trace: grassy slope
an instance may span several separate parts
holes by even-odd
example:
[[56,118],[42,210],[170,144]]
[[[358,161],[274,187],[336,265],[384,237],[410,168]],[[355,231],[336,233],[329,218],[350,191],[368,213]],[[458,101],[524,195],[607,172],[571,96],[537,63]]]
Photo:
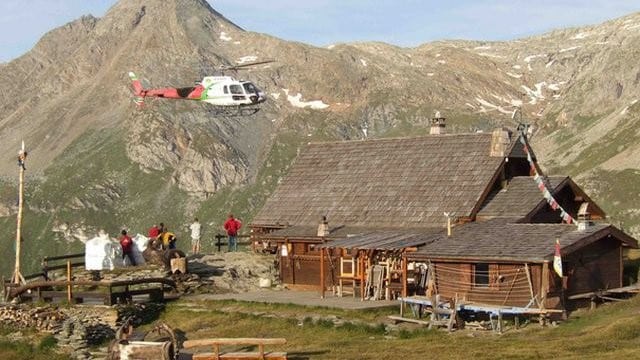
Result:
[[329,321],[300,321],[300,316],[311,313],[323,316],[334,315],[345,320],[359,320],[369,323],[379,321],[386,314],[383,310],[369,311],[350,311],[303,307],[292,305],[269,305],[252,303],[204,302],[194,313],[191,306],[170,305],[160,319],[183,331],[189,339],[217,337],[285,337],[289,343],[280,349],[289,352],[292,358],[317,359],[374,359],[395,358],[412,359],[435,358],[458,359],[494,359],[498,358],[523,359],[555,358],[568,359],[600,359],[635,358],[640,340],[640,325],[632,314],[640,313],[640,298],[636,297],[628,302],[608,305],[591,312],[574,312],[569,321],[557,327],[542,328],[533,323],[520,330],[510,330],[501,336],[487,332],[460,331],[451,334],[441,331],[428,331],[424,329],[398,331],[386,334],[382,327],[373,325],[349,325],[335,326]]
[[[600,140],[590,145],[583,150],[577,160],[564,166],[555,165],[553,159],[547,159],[546,164],[549,168],[549,174],[567,174],[575,178],[581,176],[580,184],[586,189],[588,194],[606,211],[610,221],[617,225],[621,223],[625,229],[633,234],[640,234],[640,211],[637,204],[640,196],[638,189],[640,182],[640,172],[633,169],[626,169],[618,171],[606,171],[598,168],[599,165],[636,143],[638,122],[640,118],[640,104],[636,104],[628,108],[627,118],[615,129],[607,134]],[[598,119],[606,117],[608,113],[596,115],[575,117],[576,128],[561,129],[555,139],[559,148],[567,148],[582,140],[582,131],[596,124]]]
[[[110,129],[87,133],[68,148],[46,172],[42,182],[29,184],[25,192],[25,202],[29,208],[24,214],[23,273],[28,274],[36,271],[43,256],[56,255],[82,250],[82,242],[69,242],[50,230],[57,223],[81,224],[94,229],[104,229],[115,236],[124,225],[134,232],[144,232],[154,221],[164,221],[168,224],[177,224],[185,222],[184,205],[187,196],[170,183],[170,174],[156,172],[149,174],[142,171],[127,159],[123,137],[118,131]],[[0,219],[0,227],[13,230],[0,234],[0,245],[13,253],[15,237],[15,216]],[[13,261],[0,262],[0,273],[8,275],[13,267]],[[108,187],[120,195],[108,199],[96,186]],[[76,198],[86,204],[85,208],[74,209],[73,204]]]

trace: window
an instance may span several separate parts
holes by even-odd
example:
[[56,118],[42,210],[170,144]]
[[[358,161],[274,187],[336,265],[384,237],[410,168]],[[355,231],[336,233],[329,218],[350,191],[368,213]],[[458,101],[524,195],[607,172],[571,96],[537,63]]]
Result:
[[228,87],[226,84],[223,88],[223,90],[224,94],[228,94],[229,93],[228,88]]
[[235,85],[230,85],[229,88],[232,94],[244,94],[243,90],[241,85],[237,85],[233,84]]
[[245,90],[248,94],[253,94],[258,92],[257,88],[251,83],[249,81],[248,83],[244,83],[243,86]]
[[474,286],[479,287],[488,287],[489,283],[489,265],[485,263],[479,263],[475,264],[474,271]]

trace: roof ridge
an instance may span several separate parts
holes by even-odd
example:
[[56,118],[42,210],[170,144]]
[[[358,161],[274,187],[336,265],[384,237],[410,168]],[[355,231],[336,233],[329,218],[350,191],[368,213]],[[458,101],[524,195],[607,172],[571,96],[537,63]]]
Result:
[[313,141],[307,142],[308,145],[323,144],[333,144],[352,143],[375,142],[391,141],[406,140],[410,140],[441,137],[475,136],[479,136],[486,135],[491,136],[491,133],[484,132],[486,133],[466,133],[444,134],[428,134],[416,136],[405,136],[382,138],[372,138],[362,139],[356,140],[350,139],[327,141]]

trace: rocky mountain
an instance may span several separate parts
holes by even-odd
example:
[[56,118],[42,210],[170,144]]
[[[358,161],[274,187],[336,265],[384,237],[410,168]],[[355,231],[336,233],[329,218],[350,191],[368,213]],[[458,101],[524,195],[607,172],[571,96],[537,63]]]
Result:
[[[636,141],[640,91],[640,67],[635,60],[640,50],[640,13],[593,26],[558,31],[508,42],[440,41],[406,49],[379,42],[339,44],[321,48],[243,30],[210,7],[205,0],[121,0],[101,18],[86,16],[47,33],[30,52],[0,67],[0,160],[8,166],[0,167],[0,224],[7,229],[15,228],[15,156],[22,138],[29,148],[25,245],[31,270],[43,255],[70,251],[101,227],[114,234],[123,226],[141,232],[153,223],[163,221],[187,239],[185,225],[195,214],[206,221],[205,235],[214,236],[225,213],[232,210],[247,221],[261,205],[304,143],[311,141],[424,134],[428,131],[429,119],[437,109],[447,117],[449,131],[478,131],[525,122],[534,126],[534,144],[548,173],[573,175],[602,203],[611,217],[640,235],[640,212],[635,204],[638,193],[640,142]],[[278,60],[237,75],[255,81],[270,97],[259,113],[246,117],[221,116],[203,103],[166,100],[149,101],[142,109],[134,106],[127,71],[135,71],[146,86],[189,86],[206,75],[214,74],[219,66],[270,58]],[[5,231],[0,240],[9,250],[13,231]]]

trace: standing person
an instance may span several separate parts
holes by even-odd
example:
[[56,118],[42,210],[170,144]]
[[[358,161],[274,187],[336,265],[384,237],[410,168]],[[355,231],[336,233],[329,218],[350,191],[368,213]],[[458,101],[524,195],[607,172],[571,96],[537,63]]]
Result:
[[163,250],[170,249],[175,249],[176,247],[175,243],[177,239],[174,233],[171,232],[166,229],[168,228],[164,228],[164,231],[162,232],[158,235],[158,239],[160,239],[162,243],[162,248]]
[[224,224],[224,227],[227,233],[229,242],[228,243],[228,251],[237,251],[237,236],[238,230],[242,227],[241,222],[234,218],[233,214],[228,214],[228,218]]
[[149,229],[148,233],[148,237],[151,238],[155,238],[160,234],[160,230],[156,224],[155,224]]
[[123,252],[122,259],[124,260],[125,256],[127,256],[132,266],[135,266],[136,264],[133,254],[133,241],[131,237],[127,235],[127,231],[123,229],[121,232],[120,243]]
[[202,227],[198,220],[197,216],[195,219],[194,217],[194,222],[190,225],[191,235],[192,252],[195,256],[195,254],[199,254],[200,250],[200,245],[201,231]]

